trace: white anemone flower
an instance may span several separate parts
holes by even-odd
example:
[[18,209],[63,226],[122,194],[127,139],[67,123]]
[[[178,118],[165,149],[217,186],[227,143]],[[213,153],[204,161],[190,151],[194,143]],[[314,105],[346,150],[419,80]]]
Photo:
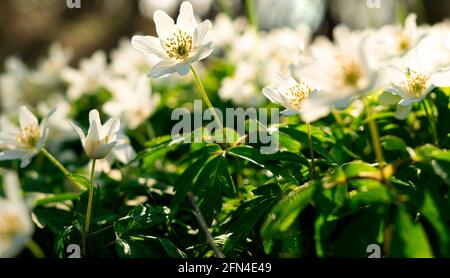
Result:
[[285,107],[288,108],[281,113],[284,115],[289,116],[295,114],[300,114],[303,107],[303,101],[315,92],[309,85],[302,80],[298,81],[291,77],[282,74],[278,74],[278,80],[275,85],[268,87],[263,88],[263,94],[271,101]]
[[305,59],[303,63],[293,68],[294,76],[301,76],[304,81],[318,89],[319,93],[313,95],[306,100],[303,105],[302,118],[306,121],[312,122],[327,115],[334,107],[341,109],[346,107],[354,100],[374,90],[379,82],[379,76],[377,71],[371,67],[368,61],[369,55],[366,46],[366,42],[367,34],[363,33],[351,32],[346,26],[337,26],[334,31],[334,44],[325,38],[319,38],[308,48],[309,61]]
[[397,102],[399,106],[395,117],[402,119],[406,117],[411,110],[413,104],[422,101],[436,87],[450,87],[450,68],[437,68],[429,61],[428,56],[424,51],[420,55],[418,50],[412,53],[408,56],[404,65],[400,67],[396,66],[390,66],[387,70],[387,75],[390,77],[392,86],[387,89],[387,91],[395,95],[394,97],[384,94],[380,100],[383,104],[387,104]]
[[103,85],[106,78],[109,75],[107,65],[107,57],[105,52],[101,51],[96,51],[90,58],[84,59],[80,62],[79,69],[65,68],[62,72],[62,78],[70,85],[67,93],[70,100],[77,100],[86,94],[93,94],[95,90]]
[[36,116],[31,112],[30,112],[26,106],[21,106],[19,109],[19,122],[20,126],[18,127],[13,124],[6,118],[2,118],[0,137],[0,149],[4,150],[0,153],[0,160],[11,160],[20,159],[22,168],[27,166],[31,161],[32,158],[39,153],[44,146],[48,135],[48,119],[54,111],[52,111],[43,118],[40,124]]
[[158,105],[161,97],[157,94],[152,94],[152,89],[149,81],[144,74],[136,77],[120,80],[116,79],[109,81],[107,87],[113,93],[113,99],[103,105],[103,110],[107,115],[121,119],[122,124],[131,129],[135,129],[151,116],[155,109]]
[[405,21],[404,26],[387,25],[372,34],[370,40],[371,53],[373,53],[372,57],[376,66],[383,66],[390,63],[392,59],[396,59],[406,54],[417,46],[428,33],[427,28],[417,26],[417,18],[416,14],[410,14]]
[[87,136],[84,135],[83,131],[79,127],[72,123],[71,124],[74,129],[78,134],[82,143],[83,148],[87,156],[92,159],[101,159],[107,156],[113,148],[117,143],[117,134],[120,128],[120,120],[116,118],[110,118],[103,126],[100,120],[99,112],[95,109],[90,111],[89,116],[89,124],[90,124]]
[[31,237],[34,230],[33,224],[31,218],[31,214],[27,206],[21,196],[19,188],[20,188],[18,177],[14,172],[8,171],[3,172],[3,188],[6,198],[0,198],[0,258],[11,258],[20,253],[24,246]]
[[159,38],[151,36],[133,36],[132,41],[132,45],[146,55],[156,55],[161,60],[150,70],[149,77],[153,78],[164,77],[172,74],[176,72],[182,76],[187,74],[190,70],[191,64],[209,56],[213,50],[213,43],[207,36],[208,32],[211,27],[211,22],[206,20],[197,25],[194,15],[192,5],[188,2],[183,2],[180,9],[180,13],[175,24],[173,19],[164,12],[159,10],[154,13],[154,19],[157,33]]
[[[117,139],[118,143],[105,158],[96,162],[95,169],[96,174],[101,172],[109,174],[112,173],[112,166],[116,161],[123,164],[127,164],[136,158],[136,152],[131,145],[130,138],[120,131],[117,135]],[[88,164],[88,169],[91,169],[92,165],[92,161]]]

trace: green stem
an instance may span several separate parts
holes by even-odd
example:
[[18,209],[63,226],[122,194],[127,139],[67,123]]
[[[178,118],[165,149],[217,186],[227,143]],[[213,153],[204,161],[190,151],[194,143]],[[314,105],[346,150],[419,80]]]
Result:
[[224,139],[226,142],[225,134],[225,130],[223,129],[223,125],[214,108],[208,97],[203,85],[193,66],[191,64],[191,70],[196,81],[196,83],[201,95],[204,102],[213,115],[214,118],[218,129],[224,130],[223,131]]
[[308,138],[309,149],[310,153],[310,160],[311,158],[310,167],[310,179],[313,180],[316,178],[315,171],[315,162],[313,145],[312,138],[311,124],[308,122],[306,122]]
[[53,163],[66,177],[70,180],[81,190],[85,190],[85,187],[79,183],[75,180],[73,178],[72,174],[47,150],[44,148],[42,148],[41,151],[47,159]]
[[382,175],[383,175],[384,163],[384,157],[380,142],[380,138],[377,124],[375,120],[375,115],[368,101],[364,102],[366,104],[367,118],[369,126],[372,142],[377,162],[380,169]]
[[257,16],[256,14],[255,3],[253,0],[245,0],[245,4],[247,16],[250,23],[253,28],[257,31],[259,30],[259,26]]
[[28,249],[32,254],[35,258],[45,258],[45,255],[43,251],[37,243],[32,239],[30,239],[26,244],[26,246]]
[[229,5],[231,4],[230,1],[226,0],[218,0],[218,4],[221,11],[225,13],[225,14],[231,18],[235,17],[234,16],[234,13],[232,7]]
[[421,102],[423,106],[428,120],[431,126],[432,131],[433,141],[436,146],[439,146],[439,140],[437,132],[436,123],[433,114],[431,114],[429,110],[425,100],[421,100],[423,101]]
[[92,162],[90,180],[89,195],[86,214],[84,231],[83,240],[83,248],[86,255],[86,240],[89,233],[91,218],[92,205],[93,201],[94,189],[94,175],[95,171],[96,159],[93,159]]
[[70,177],[71,174],[70,173],[55,157],[44,148],[42,148],[41,152],[59,169],[66,177]]
[[156,134],[154,130],[153,126],[149,120],[148,119],[145,123],[146,131],[147,131],[147,135],[149,138],[151,140],[155,138],[156,138]]

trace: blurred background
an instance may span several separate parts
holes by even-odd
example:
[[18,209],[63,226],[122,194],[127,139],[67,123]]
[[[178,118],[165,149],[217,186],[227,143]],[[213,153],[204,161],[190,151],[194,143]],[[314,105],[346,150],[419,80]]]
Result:
[[[162,9],[173,15],[177,14],[181,0],[81,0],[81,8],[69,9],[66,5],[67,0],[1,0],[0,5],[0,68],[4,66],[5,58],[12,55],[20,56],[26,63],[34,64],[40,56],[45,55],[51,42],[57,41],[73,49],[74,58],[70,62],[75,65],[79,59],[89,55],[98,49],[110,50],[117,46],[120,38],[127,37],[137,33],[154,33],[153,12],[157,9]],[[301,23],[308,23],[316,34],[328,35],[335,24],[344,23],[354,28],[376,27],[385,24],[399,22],[410,12],[419,14],[419,22],[434,23],[450,17],[450,0],[308,0],[192,0],[195,12],[201,17],[213,19],[219,13],[225,13],[234,18],[247,13],[246,4],[253,2],[255,6],[254,16],[258,19],[259,29],[264,30],[285,26],[295,26]]]

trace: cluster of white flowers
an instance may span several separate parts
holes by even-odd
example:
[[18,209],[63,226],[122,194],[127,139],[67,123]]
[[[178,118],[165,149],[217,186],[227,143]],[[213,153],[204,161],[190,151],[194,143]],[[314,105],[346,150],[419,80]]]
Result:
[[230,100],[235,104],[250,107],[255,107],[261,105],[265,100],[260,92],[263,87],[275,81],[275,77],[278,71],[285,74],[289,73],[289,67],[292,63],[296,63],[301,56],[302,51],[309,42],[311,35],[310,29],[305,25],[301,25],[294,29],[288,28],[282,28],[267,32],[260,32],[258,33],[241,18],[233,22],[227,17],[223,15],[219,15],[214,23],[212,32],[214,42],[218,48],[215,53],[225,56],[226,60],[234,66],[234,73],[223,80],[219,92],[219,96],[224,100]]
[[[111,52],[111,63],[108,63],[107,54],[103,51],[97,51],[90,57],[82,60],[76,68],[69,65],[73,52],[57,43],[51,46],[48,57],[42,58],[34,69],[30,68],[18,57],[11,57],[5,60],[5,70],[0,76],[1,121],[0,126],[0,160],[20,159],[22,167],[26,167],[34,155],[39,153],[46,142],[47,137],[51,138],[47,144],[49,149],[61,152],[60,158],[74,158],[74,153],[60,148],[65,142],[72,141],[77,138],[77,134],[69,123],[75,115],[73,104],[84,97],[97,93],[99,89],[107,89],[112,96],[102,107],[102,112],[111,117],[119,119],[122,125],[118,134],[119,142],[104,160],[96,166],[97,171],[109,171],[113,162],[117,160],[123,163],[127,163],[135,157],[135,152],[129,143],[129,138],[124,134],[128,130],[133,130],[145,123],[154,112],[160,101],[159,93],[152,93],[151,83],[146,76],[147,69],[156,64],[156,60],[151,57],[144,57],[136,50],[132,46],[129,39],[123,40],[119,43],[119,47]],[[11,121],[18,118],[21,127],[16,127]],[[43,117],[40,126],[36,117]]]
[[[297,64],[291,67],[291,75],[299,81],[300,86],[293,83],[291,79],[284,78],[284,83],[264,89],[264,93],[269,99],[292,110],[292,102],[299,103],[297,111],[304,121],[311,122],[327,115],[334,108],[346,108],[353,100],[375,91],[383,91],[379,99],[383,105],[398,104],[398,109],[395,117],[402,119],[407,116],[413,104],[421,101],[436,87],[450,87],[450,50],[449,46],[450,24],[444,23],[433,26],[417,26],[416,17],[413,13],[406,20],[404,26],[386,26],[377,30],[352,31],[344,26],[339,26],[334,29],[334,41],[324,37],[318,37],[308,46]],[[315,90],[312,94],[308,92]]]

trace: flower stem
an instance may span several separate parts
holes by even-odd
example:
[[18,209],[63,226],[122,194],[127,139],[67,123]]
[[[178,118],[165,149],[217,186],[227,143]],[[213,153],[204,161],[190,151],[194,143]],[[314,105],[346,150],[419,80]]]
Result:
[[312,135],[311,126],[310,122],[306,122],[308,138],[309,149],[310,153],[310,160],[311,158],[310,167],[310,179],[313,180],[316,178],[315,171],[315,162],[313,144],[312,139]]
[[[225,136],[225,132],[223,128],[223,125],[214,108],[208,97],[203,85],[197,73],[192,65],[191,66],[191,70],[193,74],[196,81],[196,83],[201,95],[204,102],[213,115],[214,118],[216,123],[217,127],[218,128],[222,130],[224,135]],[[225,142],[226,141],[225,137],[224,138]]]
[[375,120],[375,115],[368,101],[365,102],[366,105],[367,117],[368,122],[374,150],[377,162],[380,169],[382,175],[383,175],[384,163],[384,158],[383,153],[380,142],[380,138],[377,124]]
[[259,30],[259,26],[257,17],[256,13],[255,4],[254,0],[245,0],[245,6],[248,19],[253,28],[257,31]]
[[95,171],[96,159],[93,159],[92,162],[90,178],[89,196],[88,199],[87,210],[86,214],[84,230],[83,239],[83,247],[85,253],[86,251],[86,240],[89,233],[91,217],[92,205],[93,201],[94,189],[94,175]]
[[437,132],[436,123],[433,114],[431,114],[429,110],[425,100],[421,100],[423,101],[421,102],[423,106],[428,120],[431,126],[433,141],[436,146],[439,146],[439,140]]
[[58,161],[55,157],[44,148],[43,147],[41,151],[58,169],[66,176],[70,176],[70,172]]
[[42,148],[41,151],[47,159],[51,161],[66,177],[70,180],[81,190],[85,190],[85,187],[77,182],[77,181],[73,179],[72,174],[47,150],[44,148]]
[[145,123],[145,125],[147,133],[148,138],[151,140],[155,138],[156,138],[156,134],[154,130],[153,126],[149,120],[148,119]]
[[26,244],[26,246],[28,249],[32,254],[35,258],[45,258],[45,255],[43,251],[37,243],[32,239],[30,239]]

